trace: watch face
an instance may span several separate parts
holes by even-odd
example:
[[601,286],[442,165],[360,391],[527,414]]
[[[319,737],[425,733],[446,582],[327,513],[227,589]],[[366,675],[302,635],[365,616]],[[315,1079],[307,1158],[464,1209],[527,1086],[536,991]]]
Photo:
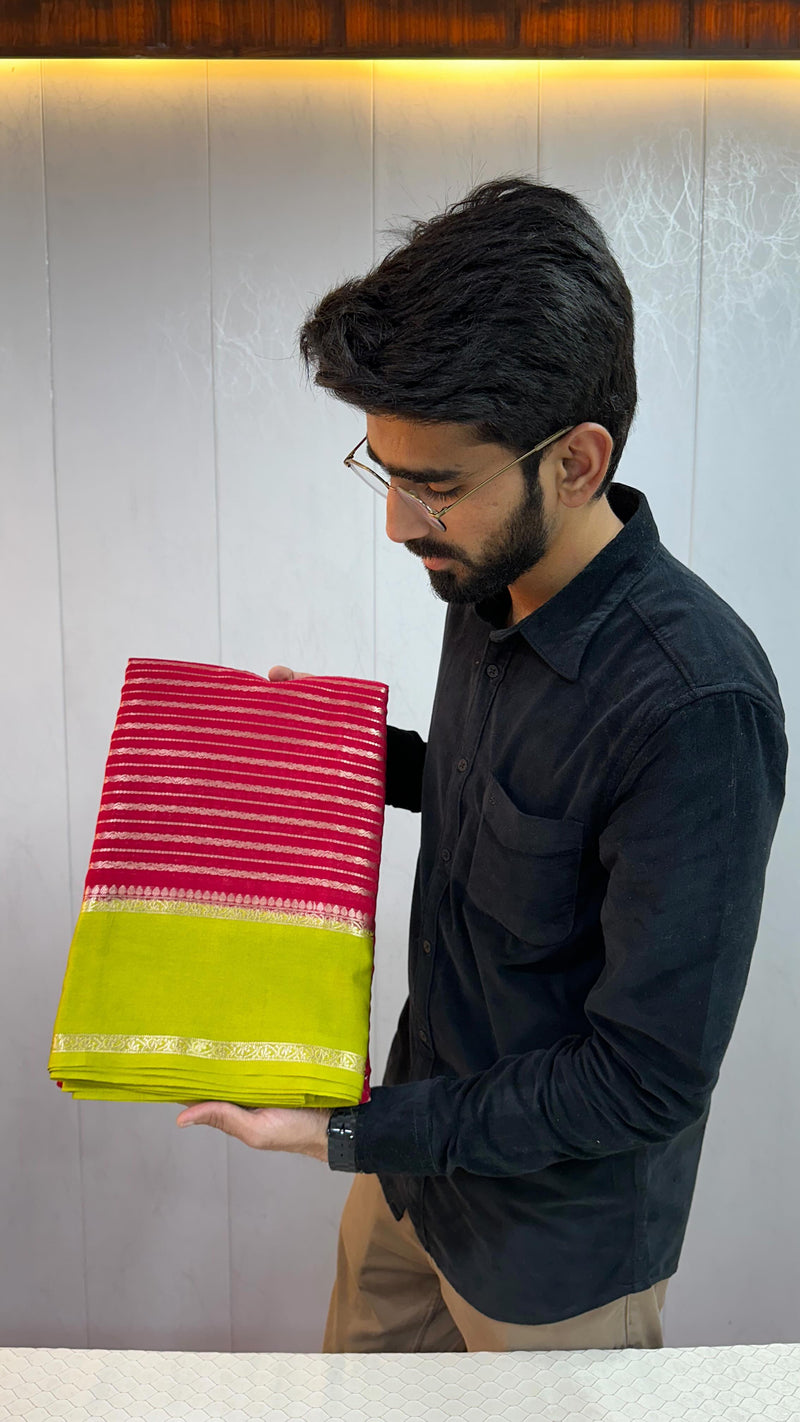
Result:
[[333,1111],[328,1124],[328,1134],[353,1139],[355,1132],[355,1113],[353,1109],[349,1108],[337,1108]]

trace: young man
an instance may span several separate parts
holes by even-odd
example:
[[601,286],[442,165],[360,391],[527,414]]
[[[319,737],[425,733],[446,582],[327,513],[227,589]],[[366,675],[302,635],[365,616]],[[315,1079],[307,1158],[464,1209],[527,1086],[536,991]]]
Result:
[[660,1346],[665,1284],[678,1265],[713,1090],[739,1009],[757,932],[767,862],[783,798],[787,751],[779,690],[764,650],[735,612],[663,546],[644,494],[613,480],[636,407],[631,293],[595,219],[572,194],[512,177],[491,182],[412,232],[374,271],[325,295],[301,329],[300,348],[318,383],[366,414],[366,435],[350,466],[387,498],[387,535],[424,561],[433,591],[449,604],[429,736],[389,727],[386,802],[421,813],[421,842],[409,924],[409,989],[382,1084],[367,1105],[330,1112],[244,1111],[226,1104],[190,1108],[179,1120],[211,1123],[260,1148],[300,1150],[356,1175],[341,1224],[338,1268],[323,1347],[325,1351],[487,1350]]

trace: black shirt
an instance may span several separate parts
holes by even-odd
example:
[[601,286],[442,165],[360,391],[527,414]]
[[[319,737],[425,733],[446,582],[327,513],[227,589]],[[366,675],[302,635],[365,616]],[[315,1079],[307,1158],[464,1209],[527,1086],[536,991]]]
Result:
[[421,1242],[456,1290],[484,1315],[520,1324],[542,1324],[570,1317],[671,1276],[678,1265],[712,1093],[740,1005],[758,928],[766,866],[784,795],[787,748],[779,689],[761,644],[730,606],[662,545],[645,496],[629,486],[611,484],[608,502],[625,526],[577,576],[537,610],[509,628],[509,590],[478,605],[448,605],[427,747],[416,732],[388,729],[387,803],[421,811],[421,839],[410,915],[409,990],[381,1085],[357,1112],[353,1165],[378,1174],[395,1217],[407,1209]]

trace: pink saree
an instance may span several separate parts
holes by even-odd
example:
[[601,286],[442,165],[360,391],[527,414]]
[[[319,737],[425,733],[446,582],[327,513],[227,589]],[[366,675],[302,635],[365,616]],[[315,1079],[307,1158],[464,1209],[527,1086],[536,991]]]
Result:
[[368,1044],[376,902],[384,815],[387,685],[337,676],[273,683],[253,673],[205,663],[136,658],[129,660],[107,760],[93,846],[57,1013],[49,1062],[49,1074],[77,1099],[197,1101],[222,1098],[244,1105],[347,1105],[369,1098]]

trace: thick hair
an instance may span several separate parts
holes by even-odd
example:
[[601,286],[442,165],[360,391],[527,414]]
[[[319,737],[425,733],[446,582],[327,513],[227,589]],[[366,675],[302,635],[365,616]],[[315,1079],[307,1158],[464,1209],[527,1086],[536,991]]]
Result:
[[[602,497],[619,463],[637,404],[633,308],[630,290],[596,219],[573,193],[510,175],[484,183],[431,219],[411,223],[404,244],[394,248],[363,277],[346,281],[322,297],[299,329],[299,349],[307,374],[315,368],[314,383],[368,414],[394,416],[422,423],[459,422],[472,426],[476,439],[503,444],[519,456],[561,428],[592,420],[606,427],[614,441],[608,469],[594,497]],[[529,480],[539,478],[533,458],[522,466]]]

